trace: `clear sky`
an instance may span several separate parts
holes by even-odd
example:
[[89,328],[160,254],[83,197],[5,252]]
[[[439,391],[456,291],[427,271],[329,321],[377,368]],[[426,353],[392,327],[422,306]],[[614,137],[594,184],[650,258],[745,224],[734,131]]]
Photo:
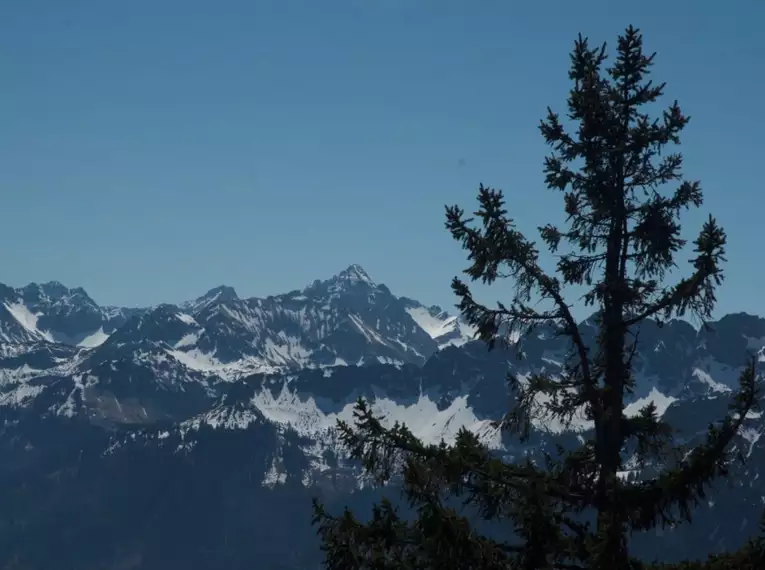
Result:
[[[683,139],[689,177],[703,180],[707,200],[701,212],[684,218],[693,231],[709,211],[716,214],[730,234],[728,279],[719,299],[721,312],[744,310],[764,314],[763,197],[765,51],[761,37],[765,8],[763,0],[663,2],[459,0],[130,0],[24,0],[3,2],[0,11],[0,282],[16,285],[53,279],[85,287],[100,304],[142,305],[185,300],[225,282],[247,297],[293,290],[357,262],[396,293],[443,305],[453,304],[448,282],[465,266],[464,254],[443,228],[443,204],[456,202],[471,208],[479,182],[505,189],[522,228],[531,230],[561,209],[560,197],[544,189],[541,165],[546,150],[536,127],[547,105],[563,112],[568,86],[568,53],[578,32],[611,44],[630,22],[643,29],[648,50],[658,51],[655,79],[668,82],[667,102],[676,97],[692,119]],[[490,294],[502,299],[502,287]]]

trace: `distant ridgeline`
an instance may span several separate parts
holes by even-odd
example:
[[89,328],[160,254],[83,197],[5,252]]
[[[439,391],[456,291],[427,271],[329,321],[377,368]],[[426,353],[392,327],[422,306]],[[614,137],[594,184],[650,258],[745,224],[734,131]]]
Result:
[[[337,419],[350,419],[356,398],[368,397],[387,422],[401,421],[426,442],[450,441],[465,426],[502,457],[539,456],[577,438],[591,427],[582,420],[567,428],[540,420],[529,442],[523,446],[493,426],[511,404],[505,376],[559,371],[569,346],[550,326],[539,327],[523,342],[521,360],[513,347],[491,351],[472,339],[475,330],[447,312],[392,293],[386,286],[376,283],[356,264],[331,278],[276,297],[241,299],[231,287],[220,287],[188,303],[144,308],[101,307],[84,292],[55,282],[18,288],[0,287],[0,567],[25,569],[119,569],[310,568],[321,562],[317,538],[310,524],[312,496],[331,506],[349,505],[362,513],[381,493],[343,453],[332,429]],[[765,319],[734,313],[699,331],[682,321],[643,324],[633,368],[638,381],[627,412],[634,413],[649,400],[680,430],[677,438],[690,443],[705,432],[707,424],[722,415],[747,355],[765,352]],[[749,461],[732,466],[731,485],[718,485],[708,503],[699,507],[693,525],[634,538],[635,547],[644,557],[669,560],[737,547],[756,530],[765,498],[765,456],[759,424],[753,417],[734,444]],[[580,325],[591,343],[597,330],[591,319]],[[624,477],[650,476],[651,467],[624,472]],[[383,491],[397,499],[395,487]]]

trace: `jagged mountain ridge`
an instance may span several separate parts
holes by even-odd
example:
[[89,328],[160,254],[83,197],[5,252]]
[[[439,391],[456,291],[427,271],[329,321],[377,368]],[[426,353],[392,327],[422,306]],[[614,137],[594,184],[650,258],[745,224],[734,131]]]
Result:
[[[49,386],[69,386],[69,395],[49,412],[71,414],[81,411],[104,420],[148,422],[179,417],[156,405],[157,400],[187,399],[193,402],[179,407],[186,412],[205,409],[220,393],[217,384],[260,373],[274,374],[374,363],[423,366],[430,356],[454,347],[466,348],[472,330],[457,318],[436,307],[393,295],[385,285],[377,285],[359,265],[353,265],[326,281],[316,280],[304,289],[265,298],[241,299],[231,287],[218,287],[195,300],[177,305],[165,304],[146,309],[101,308],[81,289],[68,289],[56,282],[2,290],[0,381],[0,404],[25,405]],[[748,352],[762,352],[765,341],[765,320],[745,314],[728,315],[699,331],[684,321],[675,320],[659,328],[653,321],[643,325],[640,332],[641,349],[634,369],[641,379],[633,400],[637,402],[649,398],[666,404],[677,398],[728,390]],[[544,369],[558,371],[566,352],[565,341],[543,326],[523,342],[524,366],[503,362],[521,375]],[[592,317],[581,324],[584,334],[592,343],[596,330]],[[96,347],[73,343],[72,339],[98,338]],[[119,415],[125,400],[132,412]]]
[[[225,286],[216,287],[195,300],[173,305],[167,304],[146,308],[99,307],[82,288],[69,289],[57,282],[29,285],[16,289],[0,285],[0,342],[11,344],[45,342],[93,348],[105,343],[116,331],[127,341],[130,336],[160,337],[174,347],[185,348],[194,345],[201,350],[218,350],[218,360],[228,363],[241,357],[243,350],[277,366],[302,366],[311,363],[300,360],[306,356],[292,353],[311,349],[319,362],[329,357],[321,352],[322,344],[331,344],[332,335],[356,335],[383,346],[381,357],[421,363],[439,347],[433,340],[441,333],[453,330],[455,318],[442,311],[423,326],[411,313],[418,315],[423,307],[411,299],[395,297],[386,286],[376,284],[359,265],[354,264],[326,281],[317,280],[304,289],[270,297],[241,299],[233,288]],[[178,320],[187,326],[186,335],[198,333],[205,338],[180,340],[174,333],[182,328],[180,324],[168,321],[168,313],[174,310]],[[435,322],[443,322],[446,329],[428,335]],[[230,347],[221,341],[223,336],[229,337]],[[304,341],[313,346],[304,347],[299,344]]]
[[[371,397],[388,422],[403,420],[424,440],[450,439],[463,424],[477,431],[492,448],[508,458],[536,457],[577,434],[535,431],[528,446],[521,446],[511,437],[498,437],[480,417],[501,411],[507,400],[501,381],[509,355],[498,352],[488,353],[476,345],[442,351],[430,358],[424,367],[379,365],[304,370],[290,376],[258,375],[223,385],[225,391],[208,409],[179,422],[163,422],[94,435],[76,417],[63,422],[59,415],[40,421],[40,415],[29,409],[1,409],[0,444],[6,463],[26,465],[15,477],[4,477],[0,500],[8,506],[8,493],[27,493],[0,513],[0,524],[12,519],[12,531],[0,539],[8,551],[28,562],[39,549],[24,553],[24,544],[40,537],[52,520],[68,520],[73,544],[93,534],[98,523],[115,529],[113,536],[103,543],[112,547],[101,555],[107,558],[136,549],[146,561],[140,568],[162,568],[168,557],[187,552],[183,568],[224,568],[231,563],[226,558],[211,564],[207,557],[231,536],[205,524],[206,533],[197,535],[198,518],[230,521],[229,533],[246,535],[266,516],[275,544],[252,547],[247,540],[237,545],[238,556],[260,558],[259,568],[305,568],[317,563],[318,552],[308,524],[310,497],[319,494],[339,505],[350,503],[367,509],[366,491],[371,484],[343,455],[330,428],[335,418],[349,419],[353,399],[359,395]],[[659,532],[634,538],[646,558],[696,555],[703,551],[736,546],[755,529],[764,490],[758,484],[765,462],[761,422],[753,417],[734,444],[750,461],[732,472],[732,486],[719,485],[696,513],[694,526]],[[708,395],[678,400],[662,410],[680,430],[680,439],[690,441],[704,434],[707,421],[725,412],[725,392],[712,392]],[[56,554],[79,568],[93,551],[61,545]],[[160,528],[175,529],[159,543],[134,529],[145,528],[145,516]],[[233,525],[231,507],[244,501],[249,513],[245,519]],[[308,554],[310,560],[279,567],[290,553]],[[275,520],[269,509],[292,512],[292,520]],[[67,503],[77,510],[76,523],[68,519]],[[135,506],[126,505],[121,497],[135,495]],[[182,548],[190,536],[198,536],[193,546]],[[45,568],[50,558],[31,568]],[[44,512],[46,518],[36,520],[36,512]],[[295,526],[302,513],[304,524]],[[64,473],[52,478],[48,472]]]
[[[373,332],[415,336],[415,346],[406,348],[397,336],[392,342],[399,345],[397,350],[410,353],[404,360],[412,358],[421,362],[435,349],[430,341],[449,335],[458,345],[470,337],[469,326],[461,334],[457,318],[436,307],[426,308],[418,302],[404,297],[397,298],[383,285],[376,284],[359,265],[354,264],[326,281],[317,280],[304,289],[270,297],[241,299],[232,287],[218,286],[195,300],[179,303],[177,307],[180,318],[190,324],[196,320],[203,325],[211,339],[207,344],[213,347],[216,331],[235,335],[236,328],[247,329],[255,336],[268,336],[267,323],[266,313],[340,310],[345,315],[357,315],[365,326],[353,319],[348,325],[363,335]],[[126,324],[138,329],[150,323],[150,315],[175,305],[168,304],[145,308],[101,307],[81,288],[70,289],[56,281],[42,284],[33,283],[16,289],[0,284],[0,342],[21,344],[45,341],[87,348],[98,346]],[[426,333],[404,330],[413,322]],[[330,330],[313,331],[319,339],[328,336]],[[377,320],[383,317],[384,323],[368,322],[373,311]],[[224,355],[224,359],[230,360],[237,355]],[[246,316],[260,322],[246,322]],[[223,323],[226,319],[239,322]],[[329,314],[318,315],[329,319]],[[392,323],[397,318],[402,323]]]
[[70,289],[55,280],[41,284],[32,283],[16,290],[0,283],[0,342],[7,343],[51,342],[86,347],[96,346],[133,316],[141,313],[145,310],[116,307],[101,307],[80,287]]
[[[221,491],[220,501],[236,500],[237,494],[270,492],[302,501],[317,490],[346,502],[370,485],[344,457],[332,431],[336,419],[350,419],[356,397],[367,396],[387,422],[403,421],[425,441],[451,440],[461,426],[471,429],[496,452],[510,458],[539,454],[589,428],[583,421],[567,428],[547,422],[538,423],[530,445],[522,446],[490,425],[512,405],[504,378],[508,370],[521,377],[541,370],[558,375],[568,347],[551,324],[543,325],[510,349],[489,352],[481,342],[469,342],[464,324],[440,310],[391,293],[385,286],[376,284],[356,265],[331,278],[279,296],[242,300],[232,288],[220,287],[193,301],[138,310],[104,310],[90,325],[109,332],[96,347],[58,340],[42,303],[15,290],[4,291],[1,319],[4,352],[0,364],[0,442],[9,474],[7,493],[22,493],[28,481],[40,477],[41,495],[18,500],[7,516],[36,528],[33,516],[39,501],[52,500],[61,493],[74,498],[92,483],[104,491],[95,507],[110,515],[123,494],[143,480],[149,494],[158,492],[152,472],[173,468],[173,477],[201,492],[216,480],[230,476],[215,469],[247,467],[247,487],[240,481]],[[725,400],[748,354],[762,356],[765,343],[765,319],[734,313],[700,330],[683,321],[643,324],[634,367],[638,382],[628,410],[631,414],[649,401],[676,419],[685,440],[692,441],[724,408]],[[754,418],[735,444],[752,460],[723,500],[704,507],[705,516],[693,535],[722,545],[736,540],[715,522],[719,512],[747,512],[743,536],[755,525],[753,500],[765,495],[755,483],[765,462],[760,425]],[[65,294],[57,301],[52,287],[38,286],[51,306],[72,305],[63,314],[74,320],[80,294]],[[63,470],[80,475],[55,484],[47,482],[47,474]],[[593,317],[580,324],[585,338],[592,343],[597,330]],[[189,500],[200,509],[212,508],[203,495]],[[120,326],[104,327],[116,315],[126,315]],[[37,321],[18,319],[21,305]],[[117,537],[111,539],[115,549],[132,548]],[[201,472],[201,465],[212,460],[220,466]],[[86,474],[77,470],[82,460],[89,466]],[[70,324],[81,335],[90,331]]]
[[[260,372],[280,372],[345,365],[361,365],[377,362],[399,365],[406,363],[422,364],[445,342],[411,315],[422,309],[414,300],[395,297],[385,285],[375,283],[360,266],[354,264],[326,281],[316,280],[305,288],[270,297],[241,299],[233,288],[221,286],[192,301],[175,305],[165,304],[148,308],[101,308],[81,289],[69,289],[56,282],[13,289],[3,286],[0,309],[0,401],[19,403],[35,396],[45,385],[70,383],[72,396],[56,410],[60,413],[73,413],[78,406],[103,408],[128,386],[141,384],[149,398],[169,392],[185,399],[189,392],[203,393],[212,385]],[[429,326],[440,318],[456,342],[470,333],[454,327],[455,319],[445,312],[429,318]],[[149,413],[145,404],[137,413],[147,422],[164,416]],[[198,405],[204,405],[204,399],[194,398]],[[134,422],[137,415],[125,414]]]

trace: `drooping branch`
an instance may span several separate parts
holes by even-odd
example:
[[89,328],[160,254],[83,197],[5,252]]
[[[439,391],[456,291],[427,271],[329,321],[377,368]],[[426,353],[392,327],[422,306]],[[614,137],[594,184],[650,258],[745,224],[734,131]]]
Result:
[[741,386],[730,406],[730,411],[718,426],[710,425],[705,443],[694,448],[676,469],[671,469],[662,473],[654,479],[625,488],[621,493],[626,507],[631,511],[630,520],[634,529],[641,530],[650,528],[658,522],[668,524],[676,522],[671,513],[674,508],[684,520],[690,520],[691,510],[705,495],[706,490],[716,477],[727,475],[730,457],[727,450],[749,413],[759,407],[760,385],[756,371],[756,361],[753,357],[742,373],[740,381]]
[[[464,211],[456,206],[447,208],[447,228],[455,239],[461,241],[474,263],[465,272],[475,279],[481,278],[487,284],[496,279],[499,267],[504,264],[509,267],[511,276],[516,278],[518,290],[511,308],[504,308],[505,315],[521,323],[542,320],[543,315],[525,306],[533,289],[552,301],[556,309],[554,315],[563,322],[565,333],[572,339],[582,372],[582,388],[597,422],[600,415],[600,402],[595,379],[591,373],[588,350],[569,305],[563,297],[559,281],[546,274],[538,264],[538,253],[533,244],[516,230],[511,219],[507,218],[502,194],[481,185],[479,189],[479,200],[481,207],[476,213],[482,220],[484,232],[468,226],[474,219],[463,219]],[[452,288],[461,299],[459,308],[466,317],[479,324],[487,324],[482,318],[486,309],[474,301],[467,286],[455,277]]]
[[465,491],[485,492],[488,485],[501,490],[524,493],[531,482],[545,487],[552,496],[572,504],[580,504],[585,498],[567,490],[548,474],[529,463],[519,464],[508,464],[492,454],[485,446],[481,445],[475,435],[463,428],[458,433],[454,445],[425,445],[414,436],[405,425],[396,424],[386,429],[374,414],[365,400],[359,399],[354,410],[355,427],[341,421],[338,425],[341,440],[353,459],[359,460],[367,471],[375,475],[380,482],[387,482],[397,470],[406,465],[406,458],[412,456],[429,463],[443,478],[442,484],[451,487],[456,494]]
[[704,321],[708,318],[716,300],[714,290],[724,279],[719,265],[725,261],[725,253],[726,237],[725,233],[711,216],[705,224],[701,233],[695,242],[696,246],[694,250],[698,255],[692,262],[695,270],[693,274],[665,292],[658,300],[638,314],[627,320],[626,325],[631,326],[646,319],[654,317],[663,312],[668,318],[672,313],[682,317],[689,309]]
[[314,503],[314,523],[319,525],[318,531],[324,542],[323,548],[330,555],[326,565],[330,570],[361,569],[388,570],[433,568],[462,569],[465,560],[473,561],[474,567],[489,570],[504,570],[514,567],[513,560],[522,556],[525,550],[523,546],[500,542],[481,536],[474,532],[467,518],[433,500],[419,507],[419,520],[407,521],[401,518],[389,500],[384,500],[374,507],[371,520],[363,525],[347,509],[341,517],[329,516],[318,503]]
[[707,560],[699,561],[684,561],[677,563],[661,563],[647,564],[643,566],[644,570],[762,570],[765,566],[765,524],[760,523],[760,535],[747,541],[741,548],[734,552],[710,555]]

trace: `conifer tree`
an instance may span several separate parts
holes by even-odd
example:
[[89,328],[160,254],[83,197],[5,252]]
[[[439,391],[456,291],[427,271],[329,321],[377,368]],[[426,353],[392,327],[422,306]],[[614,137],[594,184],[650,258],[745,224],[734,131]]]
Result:
[[[671,284],[668,277],[685,245],[679,219],[682,211],[702,205],[701,184],[683,179],[681,154],[672,151],[689,119],[675,101],[655,119],[649,113],[665,88],[648,80],[654,56],[645,55],[640,31],[630,26],[618,39],[615,60],[607,66],[606,46],[593,47],[580,35],[571,54],[567,123],[550,108],[539,130],[552,151],[543,163],[547,188],[562,193],[566,217],[565,227],[540,226],[540,240],[558,262],[553,273],[543,268],[538,247],[515,227],[502,192],[481,185],[473,219],[457,206],[446,208],[446,228],[467,252],[470,266],[464,271],[471,280],[490,284],[501,278],[514,282],[514,297],[492,309],[475,300],[468,285],[457,277],[452,284],[461,314],[478,329],[477,336],[490,345],[529,333],[537,325],[552,322],[570,341],[570,354],[561,377],[509,378],[517,404],[497,425],[527,439],[532,421],[544,417],[569,422],[580,413],[595,426],[578,449],[561,450],[545,462],[504,463],[465,428],[459,432],[454,445],[425,445],[402,424],[386,428],[363,399],[357,403],[354,425],[341,422],[337,428],[348,450],[378,481],[399,484],[416,517],[407,519],[386,499],[375,507],[371,520],[362,523],[349,510],[335,517],[315,503],[315,517],[329,569],[580,569],[612,570],[647,567],[628,553],[629,534],[686,521],[715,478],[725,476],[730,462],[729,443],[759,399],[754,360],[745,367],[728,415],[709,427],[705,441],[673,461],[672,429],[649,403],[636,417],[624,414],[625,399],[634,386],[632,360],[638,346],[640,322],[692,316],[703,322],[711,318],[717,287],[722,283],[726,235],[713,217],[708,217],[693,245],[690,275]],[[676,568],[765,568],[765,547],[755,539],[739,552]],[[595,342],[586,342],[567,299],[572,288],[584,290],[583,303],[596,313],[599,334]],[[484,519],[505,521],[513,536],[505,540],[481,535],[450,498],[472,506]],[[642,465],[651,461],[664,469],[647,479],[619,478],[628,449]]]

